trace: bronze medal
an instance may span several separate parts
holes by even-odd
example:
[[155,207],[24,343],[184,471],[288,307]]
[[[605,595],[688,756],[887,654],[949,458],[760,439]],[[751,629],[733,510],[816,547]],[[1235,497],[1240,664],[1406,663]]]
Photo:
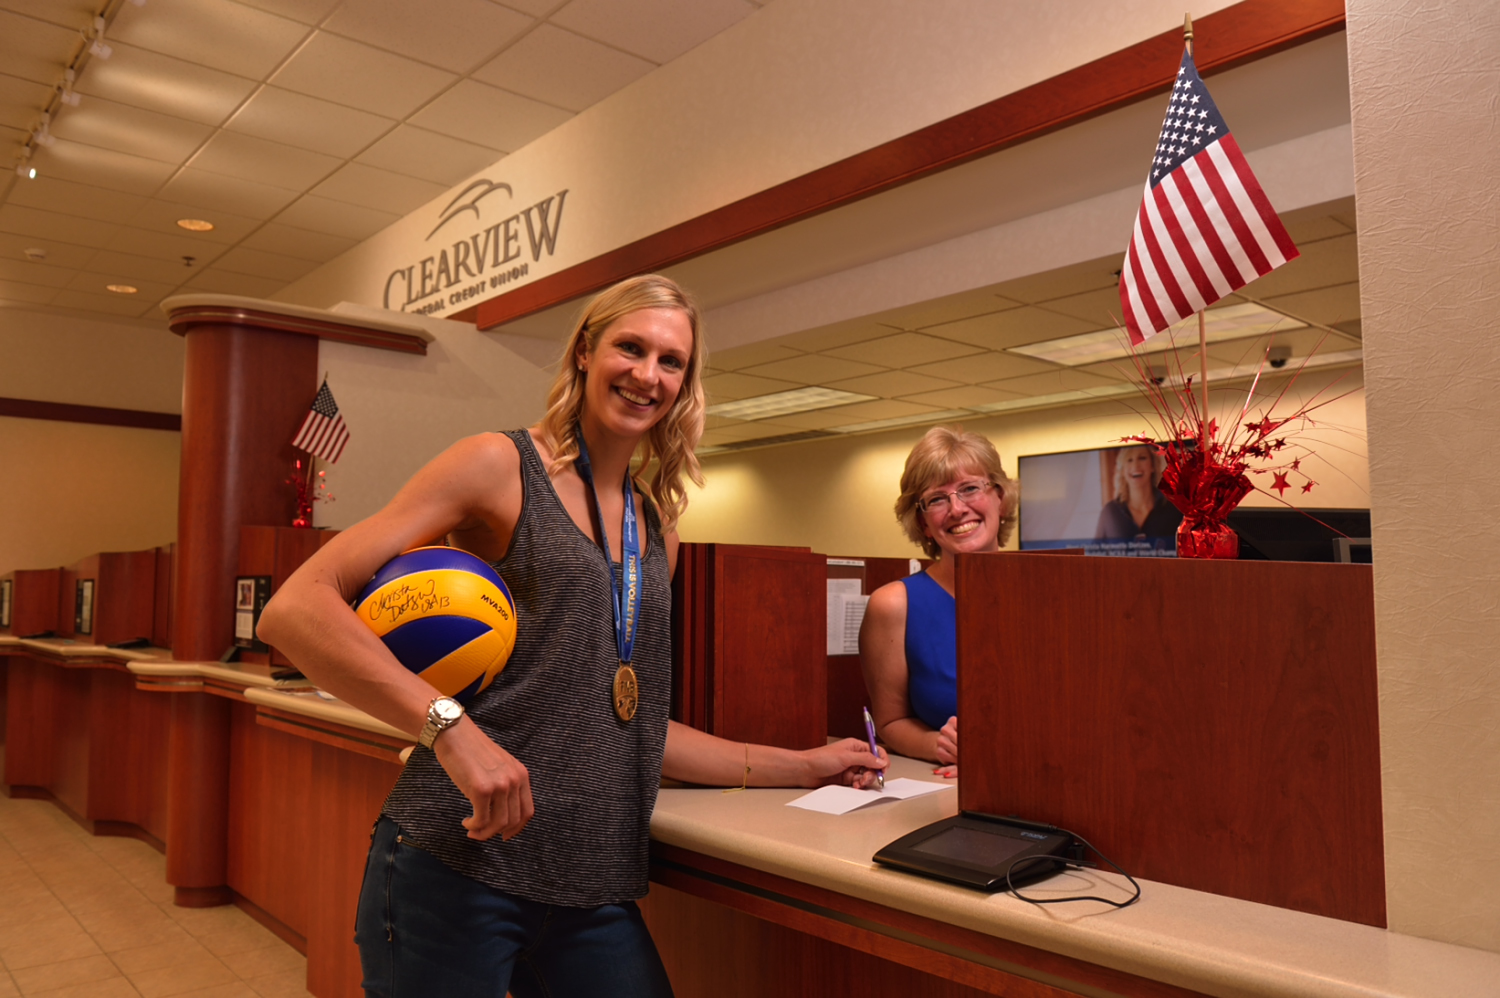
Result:
[[639,699],[639,689],[636,675],[631,665],[621,662],[615,675],[613,685],[613,700],[615,712],[622,722],[629,722],[637,711]]

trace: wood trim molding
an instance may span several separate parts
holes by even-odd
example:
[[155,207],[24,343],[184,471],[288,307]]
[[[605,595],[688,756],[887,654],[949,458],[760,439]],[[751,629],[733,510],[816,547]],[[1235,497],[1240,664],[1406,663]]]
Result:
[[27,399],[0,397],[0,416],[163,430],[180,432],[182,419],[179,414],[51,402]]
[[[1064,73],[686,221],[453,314],[449,319],[474,322],[485,331],[600,289],[631,275],[657,270],[961,164],[1167,91],[1174,79],[1182,44],[1181,30],[1176,28]],[[1222,71],[1342,29],[1345,21],[1344,0],[1244,0],[1195,22],[1195,59],[1202,75]]]
[[182,336],[199,325],[227,326],[242,326],[294,333],[363,346],[423,355],[427,353],[427,342],[419,336],[354,325],[350,325],[235,306],[217,305],[193,305],[175,309],[170,313],[169,326],[174,333]]

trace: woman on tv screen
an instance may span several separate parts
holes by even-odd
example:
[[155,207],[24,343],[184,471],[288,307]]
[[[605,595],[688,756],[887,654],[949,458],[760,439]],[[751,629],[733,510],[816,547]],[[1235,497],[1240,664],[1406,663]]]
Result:
[[1174,537],[1183,515],[1158,488],[1165,460],[1146,445],[1125,447],[1115,452],[1115,460],[1113,496],[1101,509],[1095,534],[1095,540],[1141,540],[1160,537]]

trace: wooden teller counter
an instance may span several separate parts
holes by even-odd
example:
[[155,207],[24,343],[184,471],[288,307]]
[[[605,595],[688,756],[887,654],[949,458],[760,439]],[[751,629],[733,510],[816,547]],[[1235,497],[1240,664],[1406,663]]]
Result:
[[[1371,569],[1362,565],[1115,559],[996,553],[957,561],[960,781],[937,792],[835,815],[786,806],[802,791],[663,787],[652,820],[652,891],[641,905],[681,998],[757,996],[1248,996],[1445,998],[1497,993],[1500,956],[1387,931]],[[322,998],[360,994],[352,925],[369,833],[413,739],[280,673],[275,650],[245,647],[229,662],[241,591],[252,609],[331,534],[269,526],[292,518],[274,487],[292,457],[283,444],[317,387],[316,336],[419,352],[421,341],[372,336],[306,309],[269,313],[227,299],[192,300],[174,311],[174,327],[188,337],[179,533],[174,545],[0,577],[6,793],[49,799],[96,835],[135,835],[163,851],[178,905],[238,904],[308,956],[308,990]],[[829,592],[864,593],[911,570],[907,560],[836,557],[801,549],[684,544],[674,585],[672,716],[725,738],[804,748],[857,732],[864,695],[856,658],[828,632]],[[870,857],[889,841],[962,811],[1056,825],[1086,838],[1140,881],[1140,901],[1118,910],[1096,901],[1041,906],[878,867]],[[1028,889],[1039,900],[1086,894],[1124,901],[1129,885],[1119,874],[1084,868],[1058,874]],[[895,758],[892,775],[935,781],[928,764]],[[282,353],[247,363],[247,339]]]

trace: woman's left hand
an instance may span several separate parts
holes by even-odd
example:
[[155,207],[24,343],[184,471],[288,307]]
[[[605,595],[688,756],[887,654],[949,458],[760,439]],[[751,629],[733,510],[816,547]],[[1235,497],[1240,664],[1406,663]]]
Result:
[[879,756],[871,755],[867,742],[854,738],[847,738],[819,748],[801,752],[807,769],[807,780],[802,785],[812,787],[828,785],[842,785],[865,789],[875,786],[878,772],[885,769],[888,763],[885,751],[879,748]]

